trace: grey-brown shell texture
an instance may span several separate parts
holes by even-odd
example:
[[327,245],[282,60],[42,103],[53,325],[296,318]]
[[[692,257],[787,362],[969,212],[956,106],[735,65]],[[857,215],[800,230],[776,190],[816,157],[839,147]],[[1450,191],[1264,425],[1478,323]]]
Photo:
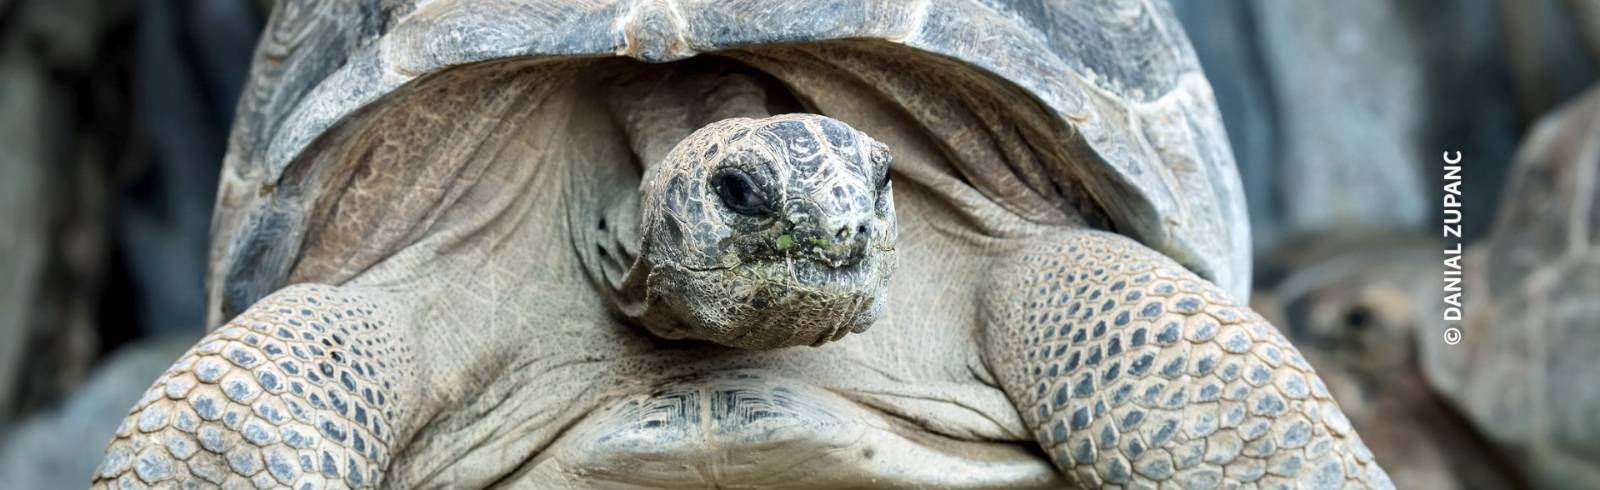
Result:
[[318,138],[416,81],[459,66],[497,60],[591,60],[614,56],[662,63],[708,53],[741,59],[801,89],[808,65],[860,72],[861,90],[878,90],[935,136],[983,135],[985,143],[950,151],[953,168],[942,168],[1013,212],[1036,222],[1062,221],[1075,214],[1101,219],[1090,223],[1135,238],[1239,295],[1249,289],[1248,225],[1238,176],[1211,92],[1185,36],[1166,2],[1143,0],[1110,1],[890,0],[885,1],[623,0],[563,1],[541,0],[355,0],[351,1],[285,0],[277,3],[257,53],[226,158],[213,230],[208,324],[216,325],[292,279],[336,282],[342,278],[291,273],[305,254],[308,213],[327,187],[316,186],[317,172],[295,166],[318,148]]

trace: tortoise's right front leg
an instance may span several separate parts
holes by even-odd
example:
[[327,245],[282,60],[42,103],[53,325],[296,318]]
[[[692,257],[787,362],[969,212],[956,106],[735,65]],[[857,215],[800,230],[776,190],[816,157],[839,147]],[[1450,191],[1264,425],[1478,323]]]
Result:
[[1128,238],[1106,232],[1079,230],[1064,232],[1015,252],[997,272],[986,299],[985,345],[988,363],[1043,449],[1064,473],[1090,488],[1394,488],[1309,365],[1277,330],[1215,286],[1168,258]]
[[126,488],[190,482],[205,486],[220,485],[231,488],[270,488],[375,487],[380,483],[396,446],[426,412],[405,312],[382,294],[321,285],[299,285],[275,292],[199,342],[153,384],[121,424],[95,476],[94,487]]

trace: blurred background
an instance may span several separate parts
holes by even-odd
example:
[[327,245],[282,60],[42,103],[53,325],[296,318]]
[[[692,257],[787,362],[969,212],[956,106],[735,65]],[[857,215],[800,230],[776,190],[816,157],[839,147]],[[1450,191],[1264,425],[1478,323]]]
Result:
[[[1600,229],[1592,194],[1600,133],[1600,96],[1584,94],[1595,83],[1600,52],[1600,0],[1352,0],[1328,3],[1308,0],[1172,0],[1215,90],[1247,192],[1256,258],[1254,307],[1287,332],[1310,358],[1401,488],[1600,488],[1600,386],[1585,352],[1600,349],[1600,310],[1583,306],[1600,297],[1595,252],[1580,246],[1570,264],[1538,251]],[[82,488],[116,425],[151,380],[203,333],[203,282],[212,206],[229,126],[260,29],[272,8],[267,0],[0,0],[0,483],[7,488]],[[1456,349],[1440,348],[1440,154],[1458,149],[1465,156],[1466,237],[1482,286],[1469,295],[1468,339],[1491,339]],[[1507,323],[1560,340],[1556,349],[1490,343]],[[1521,306],[1532,301],[1557,313],[1530,316]],[[1567,212],[1563,220],[1540,221],[1553,210]]]

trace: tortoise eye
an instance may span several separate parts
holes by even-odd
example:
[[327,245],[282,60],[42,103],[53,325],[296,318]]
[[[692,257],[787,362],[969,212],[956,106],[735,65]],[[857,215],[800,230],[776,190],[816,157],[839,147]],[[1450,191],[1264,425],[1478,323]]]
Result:
[[758,217],[767,215],[769,207],[766,200],[750,175],[744,171],[736,168],[724,168],[715,175],[711,182],[723,203],[734,212],[747,216]]

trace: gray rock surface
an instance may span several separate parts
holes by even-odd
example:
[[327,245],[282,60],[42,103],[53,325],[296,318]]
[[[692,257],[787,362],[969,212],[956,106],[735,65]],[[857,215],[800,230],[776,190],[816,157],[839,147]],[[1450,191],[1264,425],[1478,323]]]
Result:
[[1387,0],[1360,0],[1336,3],[1301,1],[1257,3],[1268,75],[1273,79],[1281,118],[1280,182],[1289,198],[1282,202],[1286,232],[1361,227],[1392,228],[1419,227],[1429,215],[1422,181],[1421,148],[1424,55]]
[[103,22],[112,15],[113,5],[82,1],[14,3],[0,17],[0,150],[0,246],[0,417],[11,417],[54,399],[81,382],[94,357],[97,341],[93,314],[104,271],[105,225],[103,206],[107,193],[102,166],[105,145],[84,133],[71,85],[88,80],[98,67],[93,61]]
[[140,110],[136,115],[152,154],[137,190],[120,195],[115,205],[122,256],[137,284],[140,324],[153,336],[193,331],[204,319],[204,296],[194,293],[203,289],[211,213],[229,127],[262,21],[242,0],[206,0],[182,3],[141,1],[134,16],[139,27],[135,40],[138,46],[133,78],[136,98],[159,110]]
[[1231,2],[1221,6],[1211,2],[1175,1],[1178,12],[1195,39],[1196,52],[1214,86],[1246,184],[1256,250],[1265,250],[1284,236],[1326,229],[1417,228],[1428,215],[1418,156],[1423,119],[1423,54],[1392,3],[1378,0],[1335,3],[1296,1]]
[[203,282],[211,210],[227,129],[261,20],[246,0],[171,2],[128,0],[30,0],[0,3],[0,221],[0,419],[20,416],[59,400],[83,381],[93,363],[113,346],[142,335],[199,331],[203,313]]
[[[15,394],[28,334],[30,305],[34,304],[37,285],[43,266],[46,242],[43,227],[45,221],[38,193],[43,180],[41,169],[35,164],[41,152],[38,118],[44,82],[35,68],[12,56],[0,56],[0,107],[5,108],[5,115],[0,118],[0,147],[9,149],[0,153],[0,407],[10,407]],[[0,415],[5,414],[5,408],[0,408]]]
[[1245,184],[1256,252],[1271,250],[1285,238],[1331,231],[1434,231],[1438,153],[1450,148],[1468,155],[1468,237],[1480,236],[1492,216],[1501,179],[1515,145],[1519,125],[1515,83],[1503,51],[1501,11],[1490,1],[1448,2],[1433,0],[1329,2],[1279,1],[1212,2],[1177,0],[1174,7],[1195,42],[1196,52],[1214,88]]

